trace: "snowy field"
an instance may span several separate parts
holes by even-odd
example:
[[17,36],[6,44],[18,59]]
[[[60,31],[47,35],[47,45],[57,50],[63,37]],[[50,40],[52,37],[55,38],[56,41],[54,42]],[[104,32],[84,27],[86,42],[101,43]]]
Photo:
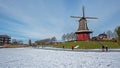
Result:
[[0,68],[120,68],[120,52],[80,52],[64,51],[47,50],[38,49],[28,48],[5,48],[7,49],[2,48],[1,50],[0,48]]

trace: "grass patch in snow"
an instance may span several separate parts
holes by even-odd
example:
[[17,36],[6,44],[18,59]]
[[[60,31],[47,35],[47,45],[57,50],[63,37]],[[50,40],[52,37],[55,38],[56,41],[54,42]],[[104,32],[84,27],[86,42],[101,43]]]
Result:
[[116,42],[110,42],[106,41],[108,42],[104,41],[100,42],[96,41],[75,41],[77,42],[74,41],[72,42],[65,42],[61,44],[55,46],[55,47],[62,48],[64,46],[66,48],[72,48],[70,47],[79,45],[78,49],[99,49],[103,46],[102,45],[106,46],[107,44],[108,48],[120,48],[120,44],[119,46]]

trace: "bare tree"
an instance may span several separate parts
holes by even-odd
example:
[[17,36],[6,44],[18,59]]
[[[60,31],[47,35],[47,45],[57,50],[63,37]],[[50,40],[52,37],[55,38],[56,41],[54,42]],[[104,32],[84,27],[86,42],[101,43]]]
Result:
[[66,40],[66,35],[64,33],[62,36],[62,40],[66,41],[64,40]]
[[72,40],[76,40],[76,35],[73,31],[72,34]]
[[56,41],[57,40],[55,36],[51,38],[51,41]]
[[106,33],[111,40],[113,37],[113,32],[109,30],[106,32]]
[[120,39],[120,26],[116,27],[115,31],[116,31],[118,38],[119,41]]
[[69,41],[70,39],[70,34],[68,32],[66,35],[66,41]]
[[117,40],[118,38],[118,36],[115,30],[113,33],[113,38]]

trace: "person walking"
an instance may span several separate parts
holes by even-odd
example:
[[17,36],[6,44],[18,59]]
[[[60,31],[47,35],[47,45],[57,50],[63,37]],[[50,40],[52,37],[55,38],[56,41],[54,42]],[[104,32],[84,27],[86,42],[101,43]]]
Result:
[[64,50],[64,46],[63,44],[63,48]]
[[106,48],[106,52],[108,52],[108,47],[106,45],[105,50]]
[[105,46],[103,44],[102,48],[102,52],[104,52]]
[[72,46],[72,50],[74,50],[74,46]]

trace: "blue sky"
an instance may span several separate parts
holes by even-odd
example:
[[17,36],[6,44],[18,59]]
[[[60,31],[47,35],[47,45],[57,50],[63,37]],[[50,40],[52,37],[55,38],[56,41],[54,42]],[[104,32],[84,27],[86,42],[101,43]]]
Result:
[[56,36],[58,40],[60,40],[62,35],[68,33],[77,31],[78,25],[78,20],[80,19],[76,19],[70,18],[71,15],[80,16],[82,16],[82,7],[84,4],[85,8],[85,15],[88,16],[96,17],[99,19],[95,20],[88,20],[88,28],[94,31],[93,35],[97,35],[100,33],[102,33],[109,30],[114,30],[116,26],[119,26],[120,24],[120,6],[120,0],[0,0],[0,34],[7,34],[9,35],[13,38],[19,39],[24,41],[30,39],[35,40],[53,37],[54,36]]

